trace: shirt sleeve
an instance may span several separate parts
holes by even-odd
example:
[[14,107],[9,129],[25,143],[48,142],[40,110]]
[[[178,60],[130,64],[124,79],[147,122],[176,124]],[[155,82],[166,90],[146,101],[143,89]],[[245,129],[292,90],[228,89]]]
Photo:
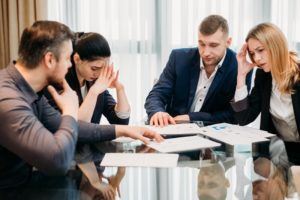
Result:
[[244,86],[238,89],[237,88],[235,93],[234,100],[236,102],[240,101],[244,99],[248,96],[247,86],[245,84]]
[[101,94],[102,100],[104,101],[97,101],[97,103],[96,108],[101,107],[103,108],[103,113],[105,117],[106,117],[110,124],[125,124],[125,125],[129,123],[130,111],[126,112],[119,112],[115,110],[116,104],[115,100],[114,99],[107,90],[105,92]]
[[115,108],[115,110],[117,117],[119,117],[121,119],[126,119],[130,117],[130,111],[125,112],[117,111]]
[[[0,128],[0,145],[12,152],[32,166],[47,174],[53,174],[60,175],[66,173],[73,159],[77,140],[78,128],[76,120],[72,116],[55,117],[60,116],[59,113],[52,108],[50,109],[44,106],[44,98],[30,105],[26,101],[23,96],[12,95],[8,94],[6,98],[1,98],[0,103],[0,121],[4,124]],[[46,127],[50,127],[53,124],[52,132]]]

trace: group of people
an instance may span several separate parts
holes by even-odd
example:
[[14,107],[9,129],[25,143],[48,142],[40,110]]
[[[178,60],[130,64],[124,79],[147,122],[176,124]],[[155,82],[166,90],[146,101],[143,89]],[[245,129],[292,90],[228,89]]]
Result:
[[[66,174],[71,164],[77,144],[88,144],[111,140],[121,136],[126,136],[148,143],[149,138],[159,142],[164,139],[157,133],[143,127],[129,126],[130,108],[124,86],[119,80],[119,72],[114,70],[114,66],[110,60],[111,53],[109,45],[105,38],[97,33],[73,33],[66,25],[52,21],[38,21],[24,30],[19,45],[19,58],[0,71],[0,120],[2,124],[0,128],[0,191],[21,187],[32,181],[34,169],[49,176]],[[159,79],[150,92],[144,103],[150,125],[163,126],[180,122],[203,121],[205,125],[224,122],[245,125],[253,121],[261,113],[260,129],[276,134],[284,140],[290,161],[299,163],[299,157],[296,153],[299,147],[300,109],[300,69],[296,54],[289,51],[285,36],[278,27],[270,23],[259,24],[250,30],[243,46],[237,54],[229,48],[231,41],[227,20],[218,15],[210,15],[200,23],[198,33],[198,47],[173,50]],[[254,88],[249,93],[250,74],[255,66],[257,66]],[[98,125],[103,114],[112,125]],[[116,90],[116,100],[108,93],[108,87]],[[246,60],[247,53],[251,61]]]

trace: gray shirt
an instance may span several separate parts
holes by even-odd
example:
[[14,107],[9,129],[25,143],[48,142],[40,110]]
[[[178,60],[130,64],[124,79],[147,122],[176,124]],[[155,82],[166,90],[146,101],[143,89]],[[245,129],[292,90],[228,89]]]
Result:
[[61,114],[49,105],[46,99],[42,94],[36,93],[34,91],[18,71],[12,63],[7,68],[0,70],[0,166],[0,189],[19,185],[29,180],[33,166],[45,173],[51,175],[60,175],[66,173],[73,158],[77,140],[84,143],[103,141],[110,140],[115,138],[115,126],[101,126],[80,121],[76,123],[75,119],[69,116],[61,116]]

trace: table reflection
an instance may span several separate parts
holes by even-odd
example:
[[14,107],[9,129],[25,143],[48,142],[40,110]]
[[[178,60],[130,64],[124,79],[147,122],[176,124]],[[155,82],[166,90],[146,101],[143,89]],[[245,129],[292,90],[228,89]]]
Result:
[[[139,153],[157,153],[156,151],[136,141],[123,143],[109,142],[88,145],[78,148],[75,158],[76,165],[67,176],[60,179],[55,178],[55,181],[49,177],[36,177],[37,184],[11,190],[6,193],[0,193],[0,199],[106,199],[139,200],[192,200],[196,199],[205,200],[223,200],[248,199],[263,200],[270,199],[274,200],[289,199],[300,199],[296,189],[290,168],[293,164],[289,162],[282,140],[278,138],[273,138],[270,142],[270,155],[260,154],[255,145],[251,147],[234,147],[223,144],[218,148],[198,150],[180,153],[177,168],[131,167],[104,167],[100,166],[101,161],[106,153],[110,152]],[[86,169],[89,174],[83,173]],[[42,187],[48,189],[39,189]]]

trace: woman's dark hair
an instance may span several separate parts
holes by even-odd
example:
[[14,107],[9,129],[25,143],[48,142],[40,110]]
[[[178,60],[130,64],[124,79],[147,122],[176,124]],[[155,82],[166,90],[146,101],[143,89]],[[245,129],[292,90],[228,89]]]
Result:
[[109,45],[106,39],[100,34],[93,32],[87,33],[79,32],[75,34],[75,38],[73,42],[73,46],[74,52],[72,53],[78,53],[80,57],[81,60],[92,61],[105,57],[110,57],[111,53]]

